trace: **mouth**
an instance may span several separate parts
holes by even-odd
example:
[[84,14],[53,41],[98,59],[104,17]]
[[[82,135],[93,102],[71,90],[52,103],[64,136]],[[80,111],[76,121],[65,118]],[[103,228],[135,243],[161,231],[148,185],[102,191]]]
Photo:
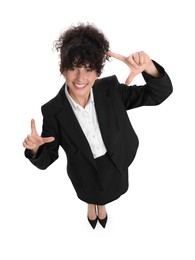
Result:
[[87,85],[87,83],[79,84],[81,83],[74,83],[74,87],[77,89],[81,90],[85,88]]

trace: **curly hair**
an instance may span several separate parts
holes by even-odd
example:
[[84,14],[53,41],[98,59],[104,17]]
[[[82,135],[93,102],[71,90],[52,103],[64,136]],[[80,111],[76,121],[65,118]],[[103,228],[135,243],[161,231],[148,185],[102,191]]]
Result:
[[109,50],[109,43],[103,33],[93,25],[80,23],[76,26],[72,26],[67,30],[61,34],[59,38],[54,44],[55,49],[60,52],[60,72],[62,73],[66,70],[72,69],[75,67],[80,67],[84,66],[96,71],[99,77],[101,75],[103,67],[104,67],[106,60],[109,60],[109,56],[106,54]]

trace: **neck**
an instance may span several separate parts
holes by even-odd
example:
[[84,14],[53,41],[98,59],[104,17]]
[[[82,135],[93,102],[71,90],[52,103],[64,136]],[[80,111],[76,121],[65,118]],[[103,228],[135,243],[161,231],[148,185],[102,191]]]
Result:
[[74,94],[70,92],[68,88],[68,91],[73,100],[78,104],[84,108],[85,108],[85,107],[87,104],[90,96],[90,92],[85,96],[81,96],[81,97],[73,95]]

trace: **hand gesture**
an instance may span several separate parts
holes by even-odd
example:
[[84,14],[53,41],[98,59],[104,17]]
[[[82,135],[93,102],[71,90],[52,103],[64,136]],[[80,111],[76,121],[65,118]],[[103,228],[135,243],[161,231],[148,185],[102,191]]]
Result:
[[125,63],[130,69],[130,73],[125,82],[125,84],[129,85],[136,75],[142,72],[147,69],[152,71],[155,69],[152,61],[148,55],[144,52],[143,51],[137,52],[127,57],[123,56],[119,54],[114,53],[110,51],[106,54],[121,61]]
[[31,134],[26,137],[23,143],[23,146],[26,148],[31,150],[34,155],[37,153],[39,147],[44,144],[47,143],[53,142],[55,138],[53,137],[46,137],[44,138],[39,136],[36,130],[35,121],[33,118],[31,121]]

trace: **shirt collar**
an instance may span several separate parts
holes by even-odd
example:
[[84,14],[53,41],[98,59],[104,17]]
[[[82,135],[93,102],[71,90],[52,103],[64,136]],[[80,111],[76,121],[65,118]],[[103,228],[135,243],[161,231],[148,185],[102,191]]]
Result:
[[[68,91],[68,87],[66,83],[65,86],[65,92],[66,96],[68,99],[70,103],[74,108],[75,109],[79,109],[80,111],[81,107],[83,109],[70,95]],[[89,99],[86,106],[89,104],[94,102],[94,97],[92,88],[91,87]]]

